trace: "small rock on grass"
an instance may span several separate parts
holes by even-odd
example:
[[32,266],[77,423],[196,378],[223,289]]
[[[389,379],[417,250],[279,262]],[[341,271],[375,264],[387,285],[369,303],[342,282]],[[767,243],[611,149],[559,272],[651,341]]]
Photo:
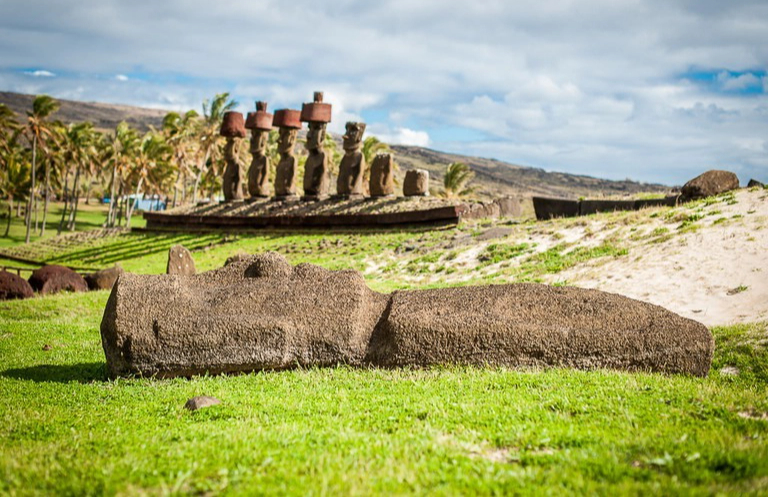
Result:
[[222,403],[219,399],[209,396],[197,396],[192,398],[191,398],[185,403],[184,408],[191,411],[195,411],[199,409],[216,405]]

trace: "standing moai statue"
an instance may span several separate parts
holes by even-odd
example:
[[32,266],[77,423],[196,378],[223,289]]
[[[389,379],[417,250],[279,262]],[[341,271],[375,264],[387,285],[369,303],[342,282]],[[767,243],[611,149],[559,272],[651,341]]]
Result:
[[394,161],[391,153],[381,153],[376,155],[371,166],[370,180],[369,187],[371,197],[394,196]]
[[404,196],[429,196],[429,174],[428,170],[418,169],[407,171],[403,183],[403,192]]
[[256,111],[248,113],[245,125],[245,129],[251,129],[250,151],[253,157],[247,176],[248,180],[248,191],[252,198],[265,198],[269,197],[269,169],[270,165],[269,158],[266,154],[266,150],[268,142],[269,133],[272,129],[273,115],[267,112],[267,102],[258,101],[256,104]]
[[324,150],[327,123],[331,122],[331,104],[323,103],[323,92],[315,92],[313,102],[303,104],[301,114],[301,122],[308,122],[309,129],[307,134],[306,145],[308,156],[306,162],[303,182],[304,196],[301,200],[322,200],[328,197],[330,178],[329,160]]
[[301,129],[300,110],[282,109],[275,112],[274,116],[273,125],[279,128],[278,150],[280,155],[280,160],[277,166],[274,187],[275,195],[273,199],[277,201],[290,200],[297,200],[296,187],[297,159],[294,154],[294,149],[297,137],[298,130]]
[[361,150],[362,144],[362,138],[366,127],[366,123],[350,122],[346,122],[346,131],[343,137],[343,147],[345,151],[340,164],[337,185],[337,195],[350,198],[360,198],[364,196],[364,177],[366,166],[365,158]]
[[226,165],[223,177],[223,186],[224,200],[227,202],[243,200],[243,175],[241,169],[242,165],[237,155],[236,147],[237,139],[246,137],[246,132],[242,113],[231,111],[224,114],[219,134],[227,139],[224,152]]

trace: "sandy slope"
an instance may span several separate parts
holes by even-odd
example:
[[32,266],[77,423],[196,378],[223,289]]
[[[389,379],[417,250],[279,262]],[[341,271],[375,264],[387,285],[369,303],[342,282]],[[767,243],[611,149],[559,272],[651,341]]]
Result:
[[768,191],[742,191],[735,194],[736,203],[718,203],[698,209],[707,216],[695,222],[702,227],[695,231],[675,236],[666,242],[631,246],[629,256],[608,260],[595,260],[558,274],[556,280],[564,279],[573,285],[598,289],[621,294],[663,306],[684,316],[698,320],[710,326],[763,320],[768,319]]

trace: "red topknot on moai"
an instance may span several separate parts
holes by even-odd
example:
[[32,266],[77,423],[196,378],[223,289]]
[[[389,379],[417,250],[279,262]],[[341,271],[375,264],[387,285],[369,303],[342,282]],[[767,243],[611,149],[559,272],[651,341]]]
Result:
[[243,176],[241,172],[241,165],[238,159],[236,149],[237,139],[246,137],[246,132],[242,113],[231,111],[224,114],[220,131],[220,135],[227,138],[225,149],[225,156],[226,166],[223,178],[223,188],[224,198],[226,202],[243,200]]
[[330,170],[327,157],[323,146],[325,141],[327,124],[331,121],[332,108],[331,104],[323,103],[323,92],[315,92],[313,102],[302,104],[301,120],[308,123],[309,130],[307,135],[306,146],[308,153],[303,181],[304,195],[301,200],[322,200],[328,197],[328,193],[330,181]]
[[248,172],[248,191],[252,198],[265,198],[269,197],[269,159],[266,153],[269,134],[272,128],[273,122],[273,115],[267,112],[267,103],[259,100],[256,104],[256,112],[249,112],[245,123],[245,128],[251,130],[250,151],[253,157],[251,165]]
[[280,201],[295,200],[299,199],[296,193],[296,180],[297,160],[293,153],[298,131],[302,126],[300,119],[300,111],[289,109],[282,109],[275,112],[273,121],[273,125],[279,128],[278,150],[280,154],[280,161],[276,169],[276,176],[274,185],[275,193],[274,199]]

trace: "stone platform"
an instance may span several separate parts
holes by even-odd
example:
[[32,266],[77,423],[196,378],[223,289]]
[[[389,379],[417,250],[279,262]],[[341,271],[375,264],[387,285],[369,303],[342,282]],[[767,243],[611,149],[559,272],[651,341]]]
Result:
[[309,227],[313,228],[340,227],[370,228],[404,225],[456,225],[460,220],[487,217],[514,216],[520,214],[519,202],[511,198],[505,198],[483,203],[468,203],[460,200],[429,197],[382,197],[378,198],[348,199],[331,198],[317,201],[274,201],[263,199],[180,207],[166,212],[144,212],[148,229],[252,229],[289,227],[294,228]]

